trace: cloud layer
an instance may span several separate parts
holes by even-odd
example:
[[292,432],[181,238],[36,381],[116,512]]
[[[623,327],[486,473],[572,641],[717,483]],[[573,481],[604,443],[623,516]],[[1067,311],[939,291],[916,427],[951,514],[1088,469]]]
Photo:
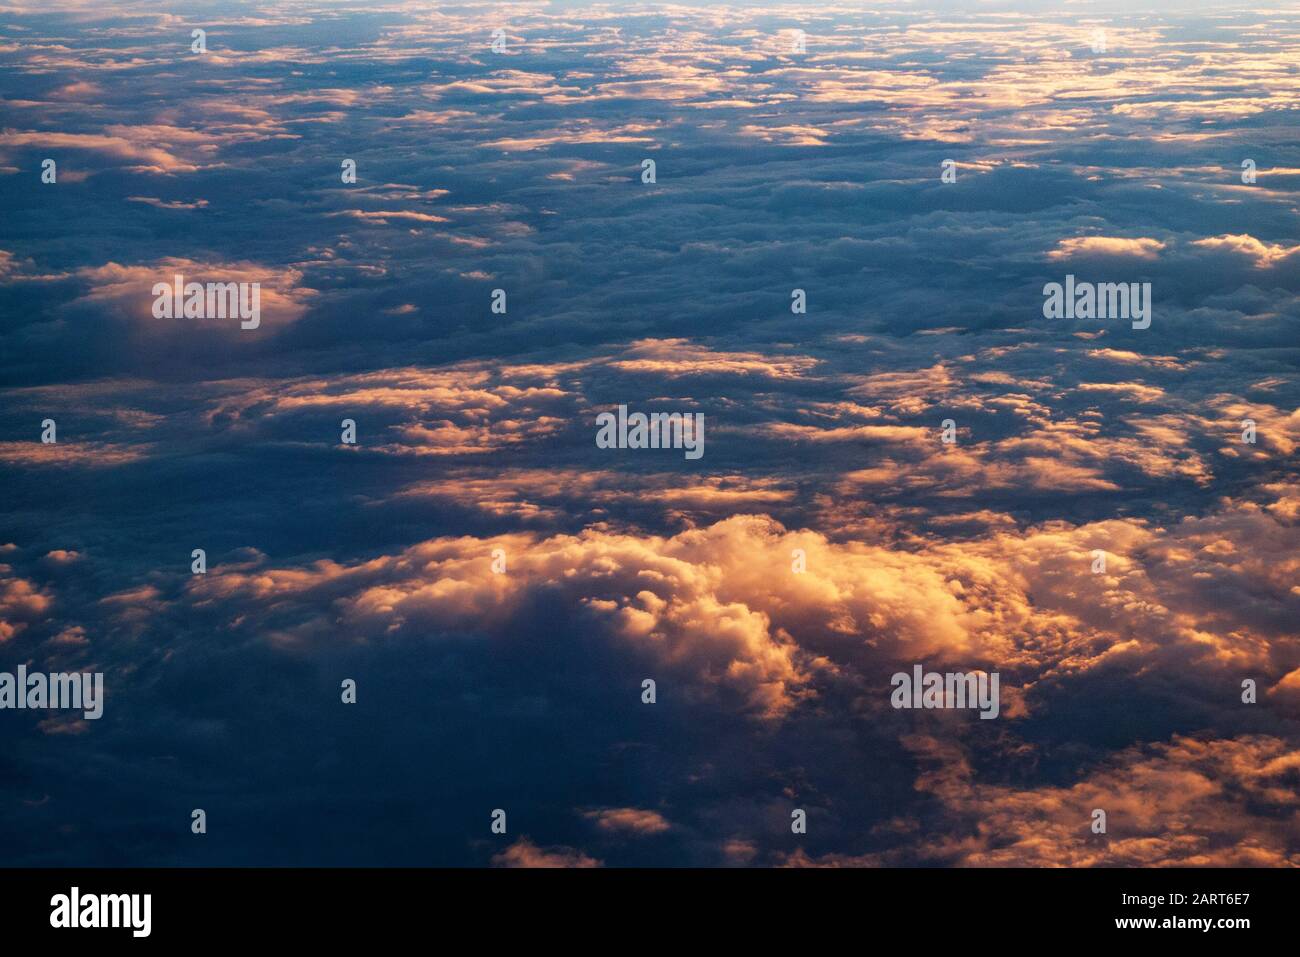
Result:
[[[6,864],[435,864],[501,866],[1292,866],[1300,864],[1300,537],[1298,348],[1300,265],[1294,135],[1300,92],[1292,61],[1300,20],[1288,11],[1058,11],[1014,2],[981,8],[675,6],[196,4],[181,16],[130,3],[1,6],[0,92],[8,109],[0,140],[6,238],[0,241],[0,438],[0,669],[105,671],[105,716],[0,710],[0,831]],[[890,707],[891,675],[914,667],[1001,675],[1000,717]],[[263,322],[153,318],[151,287],[180,273],[197,282],[259,282]],[[705,454],[597,447],[596,416],[618,408],[705,415]],[[1042,318],[1044,284],[1078,281],[1152,284],[1153,320]],[[189,833],[194,807],[207,809],[212,841]]]

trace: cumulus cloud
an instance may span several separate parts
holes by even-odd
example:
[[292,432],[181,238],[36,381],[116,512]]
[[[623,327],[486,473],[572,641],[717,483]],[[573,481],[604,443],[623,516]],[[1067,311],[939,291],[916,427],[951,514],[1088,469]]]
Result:
[[1156,258],[1159,252],[1165,248],[1166,243],[1150,238],[1132,238],[1097,236],[1085,236],[1064,239],[1059,242],[1056,248],[1048,253],[1048,259],[1061,260],[1089,257],[1129,257],[1141,260],[1151,260]]
[[17,576],[10,565],[0,565],[0,641],[8,641],[18,635],[31,623],[40,619],[51,609],[52,597],[32,582]]

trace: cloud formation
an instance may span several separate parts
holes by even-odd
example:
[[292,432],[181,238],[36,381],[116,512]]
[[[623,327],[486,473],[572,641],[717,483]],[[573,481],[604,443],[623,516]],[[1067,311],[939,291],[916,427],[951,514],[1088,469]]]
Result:
[[[1016,2],[977,11],[919,7],[515,4],[345,6],[199,3],[181,15],[133,1],[3,9],[20,42],[1,43],[6,238],[0,251],[0,483],[0,668],[104,670],[108,695],[103,721],[5,710],[0,842],[6,864],[1297,866],[1300,843],[1294,784],[1300,744],[1300,512],[1295,325],[1300,305],[1294,138],[1300,20],[1285,11],[1097,13],[1098,23]],[[890,707],[890,676],[915,667],[1000,674],[1000,717]],[[705,416],[705,455],[596,446],[596,416],[619,407]],[[154,318],[152,286],[186,280],[260,283],[262,324]],[[1043,318],[1043,289],[1066,279],[1152,284],[1152,322]],[[221,817],[224,838],[195,848],[177,802]],[[509,811],[508,834],[488,830],[493,808]],[[208,30],[208,54],[191,52],[192,28]],[[808,833],[791,833],[792,809],[807,811]]]

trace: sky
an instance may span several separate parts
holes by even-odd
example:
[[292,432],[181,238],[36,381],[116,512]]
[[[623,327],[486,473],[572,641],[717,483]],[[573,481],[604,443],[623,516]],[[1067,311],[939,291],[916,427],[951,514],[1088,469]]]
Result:
[[[0,671],[103,673],[104,711],[0,709],[0,863],[5,865],[888,866],[1300,866],[1300,391],[1296,378],[1300,282],[1300,5],[1181,3],[673,3],[0,2]],[[703,451],[600,446],[597,416],[619,409],[703,415]],[[999,675],[1000,711],[894,707],[893,675],[925,672]],[[1047,318],[1044,287],[1068,280],[1149,288],[1150,327],[1124,317]],[[156,284],[257,283],[260,318],[158,316]]]

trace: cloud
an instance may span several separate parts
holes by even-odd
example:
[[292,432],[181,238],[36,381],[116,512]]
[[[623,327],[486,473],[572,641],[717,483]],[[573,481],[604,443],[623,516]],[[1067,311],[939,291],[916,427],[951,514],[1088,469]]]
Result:
[[650,810],[634,808],[607,808],[583,812],[586,818],[593,821],[598,828],[605,831],[627,833],[638,836],[659,834],[671,829],[671,825],[660,813]]
[[492,862],[494,866],[510,868],[590,868],[602,866],[601,862],[571,847],[540,847],[525,837],[514,842],[506,849],[493,857]]
[[0,565],[0,641],[8,642],[19,634],[32,623],[43,618],[52,608],[52,596],[30,581],[14,575],[10,565]]
[[96,134],[85,134],[25,131],[0,131],[0,150],[7,148],[38,147],[47,152],[55,150],[84,150],[100,154],[118,164],[139,170],[170,174],[196,171],[199,167],[155,144],[155,138],[144,135],[144,131],[118,128],[114,133]]
[[[968,826],[922,837],[921,858],[930,862],[976,866],[1126,866],[1131,867],[1198,866],[1237,867],[1300,866],[1287,838],[1297,811],[1297,798],[1287,782],[1300,764],[1300,754],[1279,739],[1266,736],[1204,740],[1175,736],[1170,742],[1125,749],[1070,786],[1026,790],[978,783],[958,750],[933,738],[915,738],[910,743],[930,768],[917,781],[918,789],[934,796]],[[1106,835],[1092,834],[1093,810],[1106,812]]]
[[1166,247],[1165,242],[1150,238],[1131,238],[1096,236],[1085,236],[1062,239],[1054,250],[1048,252],[1048,259],[1059,260],[1087,257],[1124,257],[1142,260],[1154,260],[1160,251]]
[[[0,44],[14,126],[0,134],[0,172],[8,177],[9,251],[0,251],[1,477],[6,493],[0,635],[11,662],[105,671],[110,692],[107,722],[10,715],[2,845],[14,865],[429,864],[511,864],[1293,864],[1295,750],[1299,400],[1294,368],[1296,170],[1279,158],[1294,139],[1296,19],[1273,10],[1213,21],[1117,15],[1107,26],[1109,53],[1093,53],[1078,24],[1027,12],[816,10],[799,54],[785,24],[754,8],[679,4],[655,12],[532,5],[512,10],[507,54],[491,53],[492,6],[356,13],[313,5],[212,21],[207,58],[190,54],[182,21],[135,0],[62,12],[9,9],[24,42]],[[1153,325],[1042,318],[1041,288],[1068,269],[1153,284]],[[1000,719],[891,709],[889,676],[915,666],[1001,674]],[[263,328],[153,318],[151,287],[180,271],[189,279],[261,282]],[[595,446],[595,415],[619,406],[705,415],[705,457]],[[198,794],[230,824],[218,845],[163,841],[172,794]],[[512,838],[486,841],[481,812],[510,807]],[[792,854],[788,813],[805,807],[813,826]],[[434,830],[421,844],[385,823],[418,818]],[[1093,806],[1111,817],[1104,841],[1087,830]],[[343,677],[358,680],[358,704],[338,704]],[[38,183],[45,156],[59,160],[58,184]],[[44,418],[58,420],[58,444],[37,441]],[[96,841],[58,840],[93,819]],[[490,311],[492,289],[508,290],[508,313]],[[357,161],[357,183],[339,181],[342,159]],[[657,183],[639,181],[646,156],[657,160]]]
[[1248,234],[1240,234],[1205,238],[1196,241],[1193,245],[1214,250],[1222,250],[1250,258],[1257,269],[1271,268],[1278,265],[1300,253],[1300,245],[1292,246],[1264,242]]

